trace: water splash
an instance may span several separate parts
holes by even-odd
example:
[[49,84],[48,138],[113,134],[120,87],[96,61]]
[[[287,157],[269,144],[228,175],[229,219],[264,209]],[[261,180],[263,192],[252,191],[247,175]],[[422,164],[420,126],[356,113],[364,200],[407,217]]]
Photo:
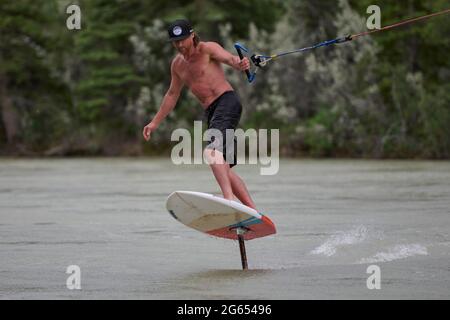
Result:
[[367,237],[368,233],[368,229],[364,225],[360,225],[354,229],[347,231],[343,231],[339,232],[328,239],[323,244],[311,251],[311,255],[312,254],[320,255],[321,254],[329,257],[334,255],[336,252],[338,247],[360,243],[364,241]]
[[428,253],[427,249],[425,246],[418,244],[409,244],[405,245],[398,245],[388,248],[387,252],[380,252],[376,254],[369,258],[364,258],[357,263],[361,264],[383,262],[387,262],[405,258],[417,255],[427,255]]

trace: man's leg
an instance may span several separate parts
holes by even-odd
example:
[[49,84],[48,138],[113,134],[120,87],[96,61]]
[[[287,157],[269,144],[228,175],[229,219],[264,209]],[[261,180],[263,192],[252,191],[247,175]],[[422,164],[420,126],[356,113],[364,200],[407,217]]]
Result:
[[207,158],[214,175],[222,191],[224,198],[230,200],[234,200],[234,195],[244,204],[256,210],[257,209],[247,189],[245,184],[241,178],[235,173],[231,170],[228,163],[225,160],[224,162],[222,153],[216,150],[214,151],[210,149],[205,149],[205,154]]
[[247,189],[245,184],[241,178],[235,173],[231,170],[227,162],[222,162],[224,163],[209,164],[217,181],[222,191],[224,198],[230,200],[234,200],[235,195],[243,204],[256,210],[257,209]]
[[223,160],[223,154],[216,150],[214,151],[210,149],[206,149],[204,151],[214,175],[222,191],[224,198],[230,200],[234,200],[233,192],[229,174],[230,170],[229,164]]
[[229,179],[231,183],[232,191],[236,196],[243,204],[256,210],[258,210],[257,209],[247,189],[245,184],[241,178],[231,169],[229,169]]

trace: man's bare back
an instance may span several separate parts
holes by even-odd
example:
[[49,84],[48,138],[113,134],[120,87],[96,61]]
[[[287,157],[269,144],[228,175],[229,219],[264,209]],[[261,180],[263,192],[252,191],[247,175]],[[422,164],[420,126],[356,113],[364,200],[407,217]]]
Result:
[[200,42],[191,56],[186,58],[180,53],[174,58],[172,66],[174,71],[179,77],[183,83],[187,86],[200,102],[205,109],[215,100],[225,92],[233,90],[232,85],[225,79],[225,74],[220,62],[214,59],[214,50],[217,50],[218,44],[211,42]]

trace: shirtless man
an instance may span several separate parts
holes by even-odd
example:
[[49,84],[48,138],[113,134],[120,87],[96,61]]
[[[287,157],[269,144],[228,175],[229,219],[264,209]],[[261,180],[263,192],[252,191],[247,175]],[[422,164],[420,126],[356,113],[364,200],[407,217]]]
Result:
[[187,20],[177,20],[169,26],[168,31],[170,40],[179,53],[173,60],[171,66],[171,84],[161,103],[159,110],[151,122],[143,128],[143,137],[148,141],[161,122],[174,108],[185,84],[197,98],[205,110],[205,117],[208,123],[208,129],[219,129],[222,133],[223,141],[213,141],[216,148],[211,147],[212,143],[208,145],[204,152],[225,199],[233,200],[235,195],[244,204],[256,210],[256,207],[242,179],[231,169],[236,163],[236,153],[233,162],[225,161],[230,156],[225,149],[232,149],[230,144],[234,144],[234,152],[236,152],[235,141],[227,141],[225,129],[236,129],[242,112],[242,107],[237,96],[229,83],[226,79],[221,64],[226,64],[241,72],[250,68],[250,61],[246,58],[242,59],[233,55],[214,42],[201,42]]

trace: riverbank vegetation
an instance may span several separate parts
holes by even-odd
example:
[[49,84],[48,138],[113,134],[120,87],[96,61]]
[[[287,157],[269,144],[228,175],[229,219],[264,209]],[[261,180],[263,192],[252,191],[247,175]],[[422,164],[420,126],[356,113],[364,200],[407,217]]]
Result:
[[[218,42],[234,54],[233,43],[239,41],[255,51],[269,53],[304,47],[326,40],[366,30],[367,7],[372,4],[369,0],[312,1],[240,0],[215,1],[182,0],[123,1],[83,0],[75,2],[81,9],[81,30],[68,30],[66,26],[66,7],[74,1],[42,0],[0,1],[0,155],[47,156],[98,155],[117,156],[168,154],[171,146],[170,135],[175,128],[192,129],[194,120],[201,120],[203,111],[198,102],[185,89],[175,110],[152,136],[148,143],[142,139],[142,129],[156,112],[170,81],[169,67],[175,51],[167,41],[167,22],[180,17],[190,18],[202,40]],[[290,156],[448,159],[450,155],[450,65],[449,14],[415,24],[345,43],[279,59],[258,72],[256,83],[249,85],[243,74],[226,67],[226,71],[244,106],[241,128],[280,129],[280,154]],[[424,1],[409,0],[400,2],[378,1],[382,14],[382,26],[446,9],[446,0]]]

